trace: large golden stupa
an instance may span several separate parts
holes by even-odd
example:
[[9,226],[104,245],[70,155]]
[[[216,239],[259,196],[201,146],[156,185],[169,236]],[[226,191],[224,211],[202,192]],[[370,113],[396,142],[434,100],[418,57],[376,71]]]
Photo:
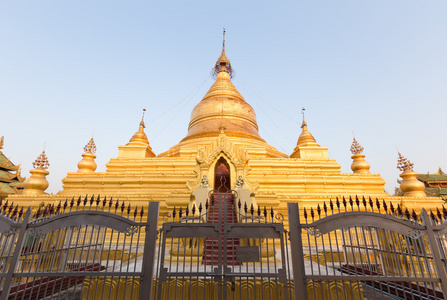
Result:
[[[192,111],[187,135],[177,144],[166,151],[157,155],[152,151],[145,132],[144,119],[140,122],[138,130],[126,145],[119,146],[119,157],[110,159],[105,172],[96,172],[95,153],[96,147],[92,139],[84,148],[85,152],[76,172],[69,172],[63,180],[63,190],[54,195],[44,194],[46,187],[41,178],[30,177],[27,181],[23,195],[10,195],[9,200],[24,206],[39,206],[42,202],[55,203],[69,198],[90,195],[100,195],[114,198],[132,205],[146,206],[149,201],[160,201],[162,214],[176,206],[187,206],[192,198],[193,191],[201,186],[202,180],[206,175],[211,189],[216,188],[221,184],[216,176],[218,166],[225,165],[229,177],[228,188],[235,188],[238,179],[243,178],[245,188],[251,192],[251,196],[259,206],[272,206],[285,215],[287,202],[298,202],[301,207],[314,207],[336,197],[363,196],[382,199],[414,209],[418,211],[422,208],[440,207],[445,201],[437,197],[426,197],[420,182],[416,180],[417,173],[412,171],[412,164],[406,164],[401,170],[405,192],[404,196],[392,197],[384,191],[385,182],[379,174],[371,174],[360,145],[355,139],[351,149],[353,162],[352,167],[353,173],[341,173],[340,166],[335,160],[328,157],[328,148],[319,145],[308,129],[307,123],[303,120],[296,147],[290,155],[281,152],[266,142],[259,134],[255,111],[245,100],[231,81],[233,70],[230,62],[226,55],[224,42],[222,52],[213,70],[216,80],[202,99]],[[27,192],[26,187],[31,185],[33,189]],[[40,177],[44,176],[41,169]]]

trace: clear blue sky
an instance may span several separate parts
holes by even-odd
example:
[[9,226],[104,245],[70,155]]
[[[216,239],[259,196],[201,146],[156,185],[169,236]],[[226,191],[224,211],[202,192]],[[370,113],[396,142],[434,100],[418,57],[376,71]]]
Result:
[[28,176],[34,160],[45,146],[50,161],[49,192],[54,193],[61,189],[61,181],[67,172],[75,172],[85,145],[93,133],[98,148],[97,155],[98,171],[105,171],[105,164],[119,153],[117,146],[125,144],[137,129],[142,109],[146,107],[146,131],[154,151],[159,154],[180,141],[186,134],[191,110],[198,103],[212,83],[210,71],[220,53],[223,26],[227,29],[227,54],[236,72],[233,82],[256,111],[261,136],[281,151],[291,154],[300,132],[300,107],[305,107],[309,129],[320,145],[329,147],[329,156],[342,165],[342,172],[351,172],[350,146],[353,134],[365,148],[364,153],[373,173],[380,173],[387,182],[386,191],[393,193],[399,173],[396,168],[397,148],[415,164],[415,172],[435,172],[441,166],[447,171],[446,109],[447,105],[447,1],[296,1],[292,2],[258,1],[157,1],[48,1],[1,1],[0,6],[0,101],[1,117],[0,134],[5,136],[4,152],[16,164],[22,163],[23,175]]

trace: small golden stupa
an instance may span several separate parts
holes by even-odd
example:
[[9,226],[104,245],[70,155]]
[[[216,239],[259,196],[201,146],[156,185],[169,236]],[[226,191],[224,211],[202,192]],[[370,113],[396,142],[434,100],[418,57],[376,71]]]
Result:
[[398,162],[397,167],[402,173],[399,175],[402,179],[400,186],[401,191],[404,193],[404,196],[413,197],[426,197],[425,191],[425,186],[422,182],[417,179],[418,173],[414,172],[413,169],[414,164],[412,163],[399,152],[398,153]]
[[365,156],[366,155],[362,154],[364,149],[358,142],[355,138],[353,138],[353,142],[350,150],[352,154],[351,158],[353,159],[353,162],[351,166],[351,170],[355,173],[362,174],[370,174],[370,170],[369,172],[370,167],[369,163],[364,160]]
[[23,194],[26,195],[37,195],[44,194],[44,191],[48,188],[49,184],[46,177],[50,173],[46,170],[50,165],[44,149],[42,152],[33,163],[33,170],[30,170],[31,176],[25,180]]
[[96,154],[96,146],[92,137],[88,143],[84,148],[84,152],[82,155],[83,159],[78,163],[78,173],[83,173],[85,174],[90,173],[94,173],[97,167],[97,163],[93,160],[96,158],[95,152]]

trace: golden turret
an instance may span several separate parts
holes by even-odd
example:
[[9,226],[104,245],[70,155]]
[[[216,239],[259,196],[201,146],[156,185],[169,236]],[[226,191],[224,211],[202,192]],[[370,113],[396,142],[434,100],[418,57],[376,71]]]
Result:
[[400,188],[404,194],[404,196],[415,197],[426,197],[425,191],[425,185],[420,181],[417,178],[418,173],[413,171],[413,166],[414,164],[404,157],[402,155],[399,151],[398,153],[399,157],[398,156],[398,161],[397,168],[402,172],[399,176],[403,179],[400,185]]
[[96,162],[94,160],[96,157],[95,153],[96,151],[96,146],[92,137],[88,143],[84,148],[84,152],[82,155],[83,159],[78,163],[78,173],[92,173],[96,170],[97,166]]
[[147,109],[143,109],[143,116],[141,122],[140,122],[138,131],[134,134],[127,144],[123,146],[119,146],[119,153],[118,157],[121,158],[134,158],[134,159],[150,157],[154,157],[156,156],[149,144],[148,139],[144,131],[145,126],[144,119],[144,114]]
[[216,80],[203,98],[192,111],[187,136],[182,140],[186,140],[208,136],[219,136],[222,128],[227,136],[238,136],[252,138],[263,141],[258,132],[258,127],[254,110],[247,102],[231,82],[233,71],[231,64],[225,53],[225,40],[224,38],[222,53],[218,59],[213,69]]
[[24,189],[23,194],[28,195],[34,195],[43,194],[46,189],[48,188],[49,184],[45,177],[50,173],[46,169],[50,166],[49,162],[44,149],[38,157],[33,163],[34,170],[30,170],[31,176],[25,180],[24,184]]
[[302,131],[298,139],[297,145],[294,150],[294,152],[289,156],[292,158],[320,159],[327,159],[328,157],[327,153],[328,147],[321,147],[316,141],[312,134],[308,131],[306,122],[304,118],[304,107],[303,109],[303,121],[301,127]]
[[354,173],[363,174],[370,174],[370,164],[364,160],[365,156],[366,155],[362,154],[362,153],[364,149],[358,142],[354,137],[350,150],[353,155],[351,157],[353,160],[353,164],[352,162],[351,168]]

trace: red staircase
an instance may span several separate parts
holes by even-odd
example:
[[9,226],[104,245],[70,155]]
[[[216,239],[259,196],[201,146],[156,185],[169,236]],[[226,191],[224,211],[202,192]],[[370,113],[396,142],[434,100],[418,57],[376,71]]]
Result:
[[[208,211],[207,218],[208,223],[219,223],[219,200],[226,201],[222,203],[222,213],[220,217],[222,220],[222,230],[224,223],[237,223],[237,216],[234,210],[235,205],[234,202],[234,195],[231,193],[226,194],[213,193],[211,196],[211,205]],[[205,247],[203,257],[203,264],[210,265],[218,265],[219,256],[222,256],[222,264],[224,259],[224,253],[219,250],[219,238],[209,238],[205,240]],[[223,237],[219,237],[222,241],[222,249],[227,253],[227,265],[241,265],[236,260],[235,248],[239,245],[239,239],[227,239],[226,244],[223,244]],[[224,212],[225,208],[223,203],[227,202],[227,210],[226,208],[227,216],[224,221],[225,216]]]

